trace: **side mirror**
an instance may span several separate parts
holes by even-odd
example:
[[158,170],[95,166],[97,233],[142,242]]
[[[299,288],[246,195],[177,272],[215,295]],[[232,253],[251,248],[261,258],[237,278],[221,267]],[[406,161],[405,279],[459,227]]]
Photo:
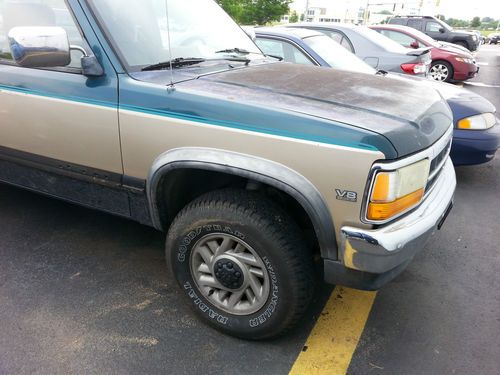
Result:
[[445,30],[442,26],[439,30],[440,33],[445,33]]
[[417,41],[413,41],[410,45],[411,48],[418,49],[419,47],[419,43]]
[[79,50],[82,54],[81,62],[83,74],[87,76],[102,76],[105,72],[94,55],[89,56],[83,47],[70,45],[66,31],[60,27],[14,27],[9,31],[8,36],[9,44],[12,56],[16,63],[22,67],[33,68],[63,67],[69,65],[71,61],[71,50]]
[[18,65],[29,68],[46,67],[58,67],[70,65],[71,60],[70,47],[67,35],[65,30],[59,27],[13,27],[8,34],[8,39],[11,52],[13,58]]

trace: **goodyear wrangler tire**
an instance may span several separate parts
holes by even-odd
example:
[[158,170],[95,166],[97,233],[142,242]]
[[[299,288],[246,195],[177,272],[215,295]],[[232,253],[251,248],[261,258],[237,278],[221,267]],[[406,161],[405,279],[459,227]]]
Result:
[[313,287],[313,262],[296,223],[274,203],[257,193],[230,189],[208,193],[192,202],[179,213],[169,231],[166,242],[166,256],[169,267],[194,310],[205,322],[230,335],[250,339],[270,338],[284,333],[296,324],[309,304]]

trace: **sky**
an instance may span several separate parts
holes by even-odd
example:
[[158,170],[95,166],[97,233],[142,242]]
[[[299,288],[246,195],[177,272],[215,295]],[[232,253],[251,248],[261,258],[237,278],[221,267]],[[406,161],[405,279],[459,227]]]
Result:
[[[471,19],[475,16],[483,17],[487,16],[496,19],[500,19],[500,0],[440,0],[440,13],[444,14],[446,18],[450,18]],[[306,0],[294,0],[297,9],[305,9]],[[400,2],[405,0],[368,0],[372,3],[386,3]],[[359,1],[351,0],[352,3],[356,3],[360,2],[366,5],[366,0]],[[334,3],[338,0],[322,0],[323,3],[328,2]],[[311,5],[316,0],[310,0]]]
[[472,19],[474,16],[478,16],[482,18],[487,16],[496,19],[500,19],[500,1],[496,0],[441,0],[441,13],[444,13],[445,17],[450,18]]

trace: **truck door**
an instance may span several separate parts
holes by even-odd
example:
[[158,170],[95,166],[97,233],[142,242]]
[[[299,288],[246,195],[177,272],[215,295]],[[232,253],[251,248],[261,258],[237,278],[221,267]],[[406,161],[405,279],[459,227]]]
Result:
[[446,40],[446,31],[447,31],[440,23],[433,21],[427,21],[426,25],[425,26],[425,33],[434,39],[439,40]]
[[[0,162],[7,160],[14,161],[16,166],[36,166],[33,172],[23,171],[31,175],[20,178],[20,173],[8,173],[0,165],[0,180],[12,183],[81,203],[106,209],[107,202],[95,198],[95,187],[88,186],[75,192],[68,188],[61,188],[61,180],[40,175],[39,170],[54,172],[52,176],[63,175],[72,179],[96,182],[101,185],[119,185],[123,174],[120,148],[117,106],[117,75],[100,46],[77,1],[70,0],[71,8],[62,0],[5,0],[0,8]],[[104,75],[100,77],[83,76],[80,62],[81,52],[73,51],[70,65],[62,68],[38,69],[20,67],[13,61],[6,36],[12,28],[23,26],[61,26],[67,31],[70,44],[81,46],[90,54],[96,54],[104,70]],[[125,207],[123,214],[129,211]]]

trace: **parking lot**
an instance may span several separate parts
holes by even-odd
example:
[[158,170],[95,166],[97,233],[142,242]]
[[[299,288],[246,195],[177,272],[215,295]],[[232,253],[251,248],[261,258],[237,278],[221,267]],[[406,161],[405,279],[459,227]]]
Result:
[[[164,235],[144,226],[0,184],[0,374],[221,374],[287,374],[292,368],[295,373],[360,374],[500,374],[500,258],[498,241],[500,202],[500,158],[492,162],[480,166],[456,168],[458,183],[454,208],[443,228],[400,276],[377,293],[358,293],[340,288],[318,287],[314,302],[301,324],[296,330],[277,340],[260,342],[243,341],[220,334],[197,320],[185,304],[172,281],[167,278],[163,256]],[[484,96],[500,109],[500,46],[485,45],[477,54],[481,69],[479,76],[463,86]]]

